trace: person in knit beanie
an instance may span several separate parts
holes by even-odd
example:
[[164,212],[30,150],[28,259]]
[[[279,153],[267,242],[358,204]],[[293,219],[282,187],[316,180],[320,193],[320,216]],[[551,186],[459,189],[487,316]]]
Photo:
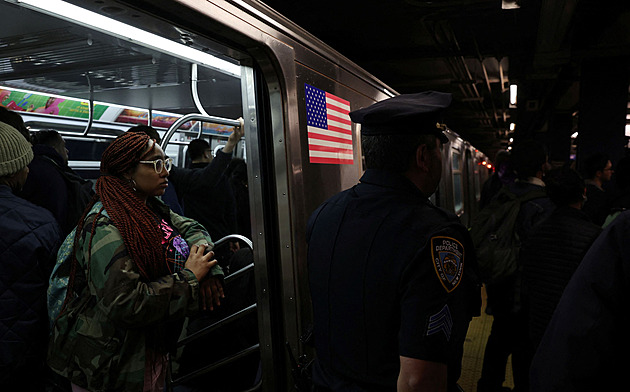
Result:
[[32,160],[34,155],[32,151],[31,144],[14,128],[6,123],[0,122],[0,184],[8,185],[14,192],[22,189],[28,175],[28,165]]
[[19,197],[15,194],[24,184],[28,175],[28,164],[33,158],[32,146],[19,131],[6,123],[0,122],[0,234],[0,296],[3,302],[0,311],[0,391],[9,391],[16,390],[45,392],[46,388],[44,380],[46,372],[45,359],[49,329],[47,317],[47,294],[48,280],[56,259],[56,254],[61,242],[61,232],[56,221],[50,212]]

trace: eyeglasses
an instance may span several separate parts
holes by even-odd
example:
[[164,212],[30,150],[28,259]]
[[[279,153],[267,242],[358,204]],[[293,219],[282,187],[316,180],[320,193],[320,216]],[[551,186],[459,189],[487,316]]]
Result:
[[139,163],[149,164],[153,164],[156,173],[160,174],[165,167],[167,171],[170,171],[172,167],[173,162],[173,158],[165,158],[167,159],[158,158],[158,159],[151,161],[139,161]]

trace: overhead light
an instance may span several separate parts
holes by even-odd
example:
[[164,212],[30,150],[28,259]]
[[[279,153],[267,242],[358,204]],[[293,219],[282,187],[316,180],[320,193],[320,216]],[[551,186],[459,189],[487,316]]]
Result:
[[509,129],[511,130],[509,131],[514,131],[515,129],[516,124],[514,123],[510,123]]
[[576,132],[578,131],[574,132],[571,136],[572,139],[576,139],[578,136],[578,132]]
[[519,0],[502,0],[502,9],[516,9],[520,8],[520,5],[521,1]]
[[510,87],[510,104],[511,106],[515,106],[517,102],[517,85],[515,84],[511,84]]
[[514,140],[514,138],[509,138],[509,142],[512,143]]
[[512,149],[512,146],[508,146],[507,149],[508,151]]
[[143,30],[91,11],[60,0],[13,0],[19,5],[57,17],[119,38],[149,48],[198,64],[224,72],[237,77],[241,76],[240,66],[221,59],[212,55]]

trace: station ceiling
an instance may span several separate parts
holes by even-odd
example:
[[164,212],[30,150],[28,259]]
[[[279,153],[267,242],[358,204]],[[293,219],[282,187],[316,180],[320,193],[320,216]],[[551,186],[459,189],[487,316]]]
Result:
[[[400,93],[411,93],[428,90],[451,92],[455,98],[447,119],[448,126],[492,158],[499,149],[507,148],[510,137],[521,139],[534,137],[541,132],[553,132],[548,120],[557,113],[575,114],[579,113],[580,73],[583,60],[613,61],[620,56],[630,56],[630,1],[572,0],[337,0],[300,1],[290,0],[264,0],[265,3],[356,63]],[[517,108],[509,106],[509,84],[518,84]],[[515,130],[510,132],[510,123],[514,124]]]

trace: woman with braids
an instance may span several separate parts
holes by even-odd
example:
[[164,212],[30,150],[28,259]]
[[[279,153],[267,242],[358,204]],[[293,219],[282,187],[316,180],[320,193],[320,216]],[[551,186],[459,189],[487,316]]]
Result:
[[204,252],[212,245],[205,229],[195,221],[172,213],[156,196],[162,195],[168,185],[168,177],[172,162],[153,139],[141,132],[128,132],[115,139],[102,155],[101,175],[96,184],[96,194],[76,228],[69,266],[67,294],[60,314],[55,319],[49,347],[48,364],[54,371],[70,380],[74,391],[163,391],[168,351],[173,348],[179,335],[185,316],[207,306],[211,308],[223,295],[220,283],[222,272],[213,259],[213,252]]

